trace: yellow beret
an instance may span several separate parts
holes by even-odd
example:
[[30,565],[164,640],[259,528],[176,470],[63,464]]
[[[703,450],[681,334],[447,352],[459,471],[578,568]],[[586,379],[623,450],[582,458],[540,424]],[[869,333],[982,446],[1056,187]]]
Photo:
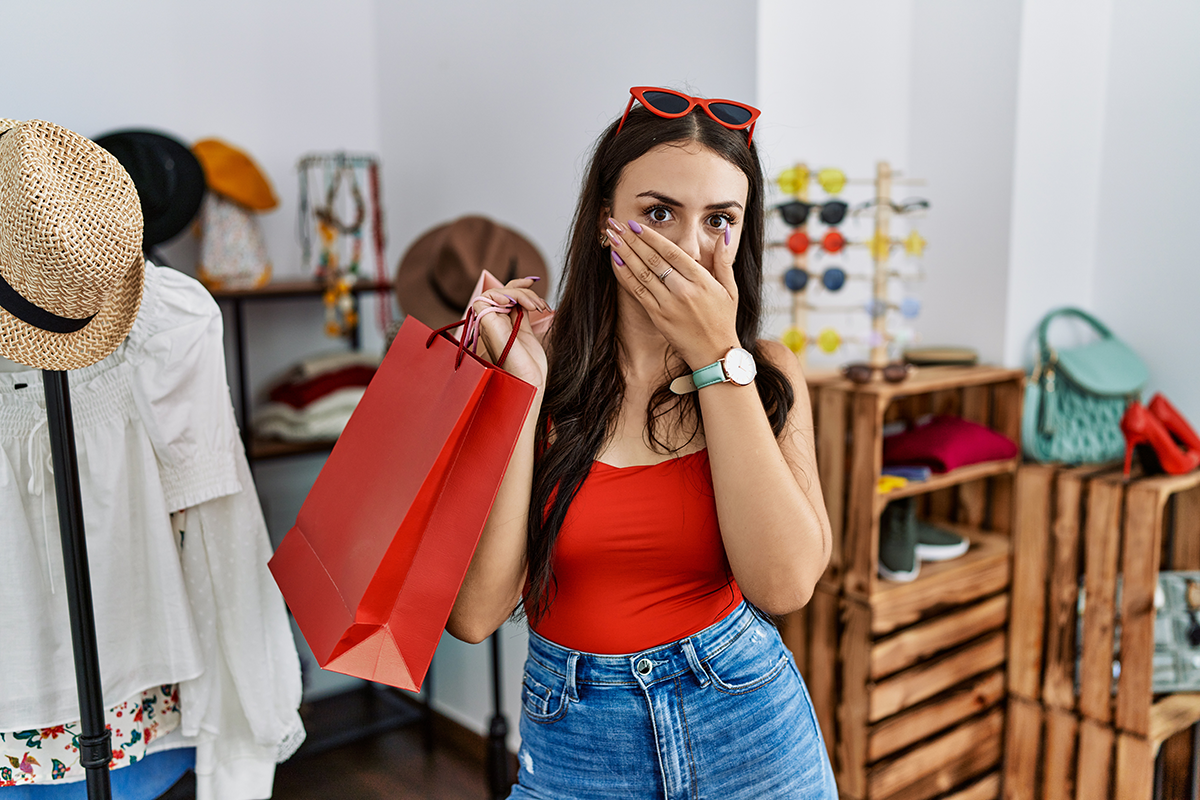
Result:
[[208,187],[212,191],[254,211],[270,210],[278,205],[278,199],[264,174],[246,153],[218,139],[207,139],[195,143],[191,149],[202,165]]

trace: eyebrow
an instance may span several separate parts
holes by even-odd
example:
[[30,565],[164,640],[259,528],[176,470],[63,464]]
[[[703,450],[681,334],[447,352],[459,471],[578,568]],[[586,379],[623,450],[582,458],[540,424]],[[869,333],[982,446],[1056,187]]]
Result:
[[[648,197],[653,198],[666,205],[678,207],[682,207],[684,204],[657,191],[650,190],[637,194],[637,198]],[[735,208],[742,210],[742,205],[735,201],[728,201],[720,203],[710,204],[704,207],[708,210],[720,210],[730,208]]]

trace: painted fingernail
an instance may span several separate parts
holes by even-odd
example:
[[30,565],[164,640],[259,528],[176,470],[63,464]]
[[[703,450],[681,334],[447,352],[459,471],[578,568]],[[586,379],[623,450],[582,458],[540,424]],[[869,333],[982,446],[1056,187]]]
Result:
[[507,299],[515,305],[517,302],[514,298],[506,294],[501,293],[507,298]]
[[530,280],[535,282],[541,280],[541,276],[526,276],[526,278],[524,279]]
[[619,266],[625,266],[625,264],[619,255],[619,254],[614,251],[611,253],[613,261]]
[[727,226],[724,231],[724,239],[725,245],[729,245],[731,241],[731,229]]
[[636,221],[630,220],[628,223],[630,229],[636,234],[642,233],[642,228]]
[[618,247],[623,246],[623,241],[619,237],[612,233],[610,233],[609,235],[610,245]]
[[610,226],[611,230],[619,233],[623,231],[623,229],[619,222],[618,222],[613,218],[608,218],[608,222]]

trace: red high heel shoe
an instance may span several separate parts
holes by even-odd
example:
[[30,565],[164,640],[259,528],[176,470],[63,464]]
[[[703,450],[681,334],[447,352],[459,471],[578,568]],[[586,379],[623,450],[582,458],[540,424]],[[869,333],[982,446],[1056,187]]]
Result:
[[1162,422],[1139,402],[1134,401],[1130,404],[1121,420],[1120,425],[1126,440],[1126,448],[1124,466],[1124,474],[1127,479],[1130,475],[1133,451],[1138,444],[1145,443],[1151,445],[1163,469],[1169,474],[1176,475],[1186,473],[1200,465],[1200,450],[1183,451],[1175,442]]
[[1150,401],[1147,407],[1148,411],[1162,422],[1167,431],[1189,450],[1200,451],[1200,437],[1188,422],[1166,398],[1160,393],[1156,393]]

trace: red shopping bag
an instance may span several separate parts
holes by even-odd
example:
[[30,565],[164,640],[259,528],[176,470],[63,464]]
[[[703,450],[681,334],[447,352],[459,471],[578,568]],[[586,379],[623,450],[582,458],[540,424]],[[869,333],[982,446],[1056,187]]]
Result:
[[[443,331],[434,332],[410,315],[403,325],[302,505],[297,520],[268,564],[305,639],[322,668],[414,691],[420,689],[533,399],[535,388],[475,356]],[[514,340],[522,314],[514,314]]]

